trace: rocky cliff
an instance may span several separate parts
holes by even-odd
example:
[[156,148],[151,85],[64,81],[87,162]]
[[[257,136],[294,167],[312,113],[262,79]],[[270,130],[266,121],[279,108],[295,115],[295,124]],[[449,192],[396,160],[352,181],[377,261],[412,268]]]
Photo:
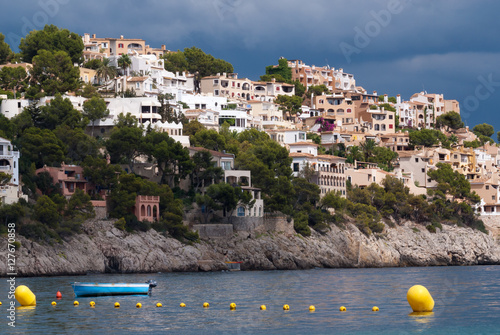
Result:
[[[228,239],[215,239],[192,245],[185,245],[174,239],[165,237],[153,230],[132,234],[116,229],[110,221],[88,221],[83,228],[84,233],[76,235],[60,244],[40,244],[17,236],[21,246],[16,252],[17,274],[23,276],[86,274],[90,272],[121,272],[214,271],[225,269],[225,261],[242,261],[241,270],[302,269],[316,267],[371,267],[500,264],[500,245],[493,234],[487,235],[471,229],[447,226],[435,233],[430,233],[423,227],[409,222],[395,228],[387,228],[383,234],[367,237],[351,224],[345,230],[334,227],[325,236],[314,232],[311,238],[280,233],[256,235],[240,234]],[[7,260],[7,238],[0,240],[0,257]],[[6,262],[0,262],[0,275],[6,276]]]

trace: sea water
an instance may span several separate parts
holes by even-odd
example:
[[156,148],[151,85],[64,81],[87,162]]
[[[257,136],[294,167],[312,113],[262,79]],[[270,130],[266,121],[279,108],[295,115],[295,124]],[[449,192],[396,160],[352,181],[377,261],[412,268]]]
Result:
[[[16,285],[26,284],[37,296],[37,307],[16,309],[16,328],[8,326],[8,286],[4,277],[0,286],[1,315],[0,334],[145,334],[149,333],[194,334],[423,334],[500,334],[500,266],[476,266],[469,267],[384,268],[372,269],[317,269],[297,271],[252,271],[205,273],[189,273],[119,274],[54,277],[16,278]],[[74,296],[70,283],[75,281],[86,282],[144,282],[149,279],[157,280],[158,285],[150,296],[78,297],[79,306],[73,306]],[[434,314],[425,316],[414,316],[406,298],[407,289],[416,284],[425,285],[435,300]],[[56,299],[56,291],[62,292],[62,299]],[[230,311],[229,305],[234,302],[237,308]],[[289,311],[282,310],[285,303],[291,307]],[[210,303],[210,308],[203,308],[204,301]],[[347,307],[345,312],[338,311],[341,305]],[[379,307],[379,312],[372,312],[373,305]],[[315,306],[314,313],[309,311],[310,304]],[[95,301],[95,307],[89,307],[89,301]],[[120,308],[114,308],[114,302],[120,302]],[[266,311],[260,310],[260,305],[266,305]],[[164,307],[154,307],[160,301]],[[186,304],[185,308],[178,307],[181,302]],[[139,301],[143,308],[135,307]],[[56,306],[50,304],[56,300]]]

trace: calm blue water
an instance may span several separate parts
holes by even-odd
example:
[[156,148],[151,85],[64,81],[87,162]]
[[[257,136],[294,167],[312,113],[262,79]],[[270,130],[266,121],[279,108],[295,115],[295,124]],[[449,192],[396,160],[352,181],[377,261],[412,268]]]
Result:
[[[37,306],[33,309],[17,309],[16,329],[7,326],[7,285],[4,278],[0,287],[1,314],[0,333],[23,334],[67,334],[86,333],[90,334],[155,333],[190,334],[397,334],[500,334],[500,266],[484,266],[479,267],[386,268],[380,269],[320,269],[301,271],[281,271],[214,273],[172,273],[125,275],[95,275],[67,277],[17,278],[17,285],[26,284],[37,296]],[[70,281],[120,282],[142,282],[152,278],[159,283],[151,297],[145,296],[78,298],[79,306],[73,307],[74,297]],[[433,315],[425,317],[410,316],[411,310],[406,300],[406,292],[413,284],[421,284],[427,287],[436,303]],[[64,297],[54,307],[50,305],[59,289]],[[235,311],[228,310],[231,302],[238,304]],[[283,304],[290,304],[290,311],[282,311]],[[118,310],[112,306],[116,300],[122,305]],[[317,308],[313,314],[308,311],[309,304]],[[208,310],[201,306],[205,301],[211,303]],[[259,311],[260,304],[268,306],[266,311]],[[338,312],[341,305],[347,307],[347,312]],[[91,300],[96,302],[95,308],[88,307]],[[164,308],[155,308],[156,302],[161,302]],[[376,305],[381,309],[372,313],[371,308]],[[134,307],[138,301],[144,306],[140,309]],[[178,307],[181,302],[187,304],[186,308]]]

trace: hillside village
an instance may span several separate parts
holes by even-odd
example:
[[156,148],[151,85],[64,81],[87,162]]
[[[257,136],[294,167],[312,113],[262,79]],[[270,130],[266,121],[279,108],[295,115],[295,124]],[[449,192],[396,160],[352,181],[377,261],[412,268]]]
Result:
[[[85,34],[82,38],[82,63],[75,63],[80,85],[78,90],[57,91],[54,95],[40,94],[35,98],[28,96],[29,88],[33,81],[23,87],[3,85],[5,92],[1,94],[0,114],[19,125],[24,111],[34,113],[64,106],[88,116],[88,103],[94,96],[104,101],[107,113],[93,118],[83,127],[85,134],[100,144],[97,154],[108,163],[119,164],[125,172],[132,172],[149,182],[169,185],[174,191],[171,201],[191,192],[192,204],[185,204],[181,215],[185,225],[210,222],[208,215],[231,216],[232,225],[256,225],[268,215],[282,211],[279,202],[266,193],[258,176],[256,185],[253,168],[244,168],[243,159],[235,157],[246,147],[241,143],[238,150],[212,144],[217,138],[213,131],[223,134],[227,145],[230,138],[250,130],[262,132],[288,152],[287,163],[293,177],[303,178],[318,187],[320,200],[332,193],[346,199],[350,188],[368,189],[373,182],[383,188],[388,177],[398,180],[415,196],[427,196],[429,190],[436,192],[441,190],[439,181],[429,175],[444,163],[463,176],[481,200],[471,205],[482,216],[500,214],[499,149],[490,137],[493,132],[480,127],[469,130],[460,120],[460,107],[458,101],[438,93],[416,92],[406,100],[398,94],[395,98],[357,85],[364,78],[356,78],[341,68],[307,65],[307,60],[291,60],[283,58],[267,68],[260,81],[239,77],[236,72],[219,72],[204,76],[186,71],[169,71],[169,55],[176,54],[163,46],[153,49],[144,40],[124,37],[106,38]],[[81,154],[68,161],[69,154],[58,156],[48,164],[40,157],[32,157],[33,167],[23,167],[38,176],[45,173],[61,195],[69,201],[78,189],[88,195],[98,217],[114,216],[109,201],[109,188],[96,184],[96,176],[90,177],[93,164],[74,164],[85,161],[87,155]],[[9,137],[8,131],[0,126],[0,172],[10,176],[0,185],[0,203],[9,205],[52,194],[38,185],[35,193],[26,192],[26,183],[20,170],[21,159],[29,144]],[[125,142],[123,138],[113,138],[116,128],[127,123],[137,125],[146,136],[151,135],[151,147],[121,159],[103,143],[109,139]],[[163,208],[160,192],[138,191],[131,208],[138,221],[158,222]],[[188,174],[182,175],[180,159],[172,166],[172,160],[160,161],[154,151],[163,145],[174,147],[197,159]],[[226,205],[222,198],[215,204],[205,197],[218,198],[208,186],[222,182],[238,189],[246,196],[236,196],[236,203]],[[36,62],[13,62],[0,65],[0,69],[22,67],[27,78],[37,71]],[[85,66],[105,63],[114,70],[109,72]],[[167,134],[171,140],[156,140],[152,134]],[[40,132],[38,145],[42,146],[48,135]],[[213,142],[196,136],[202,130]],[[40,151],[40,156],[55,154]],[[455,195],[447,195],[447,199],[455,200]],[[202,165],[203,158],[212,162]]]

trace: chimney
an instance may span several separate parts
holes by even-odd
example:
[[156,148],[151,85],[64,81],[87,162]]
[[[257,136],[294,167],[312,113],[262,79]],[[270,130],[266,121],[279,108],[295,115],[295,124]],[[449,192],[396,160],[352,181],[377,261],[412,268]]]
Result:
[[92,38],[96,39],[94,38],[96,38],[96,34],[92,34]]
[[120,35],[120,39],[124,39],[124,36],[122,35]]
[[161,50],[165,50],[164,51],[166,50],[166,45],[161,45]]
[[377,95],[377,91],[373,91],[373,95]]
[[388,95],[386,94],[384,94],[384,103],[388,103]]
[[401,104],[401,98],[400,94],[397,94],[396,101],[397,99],[397,104]]

